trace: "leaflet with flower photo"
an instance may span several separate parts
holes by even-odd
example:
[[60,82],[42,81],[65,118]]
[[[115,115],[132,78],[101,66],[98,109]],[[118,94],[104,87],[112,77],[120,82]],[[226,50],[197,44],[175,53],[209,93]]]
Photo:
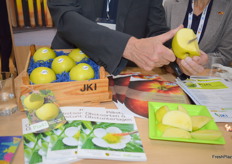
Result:
[[143,148],[142,142],[139,135],[135,120],[133,116],[125,115],[117,109],[106,109],[100,108],[96,109],[90,108],[85,108],[65,107],[60,108],[63,112],[67,120],[71,121],[71,119],[76,120],[82,120],[82,128],[80,136],[82,136],[82,138],[78,148],[78,152],[77,157],[80,158],[103,159],[112,160],[135,161],[146,161],[146,155]]
[[83,130],[87,131],[89,127],[89,125],[88,127],[89,121],[83,120],[81,119],[83,114],[83,110],[85,109],[94,110],[98,110],[103,108],[97,107],[73,107],[69,106],[71,107],[61,107],[61,110],[67,121],[67,123],[57,129],[53,130],[55,138],[53,142],[50,142],[48,148],[47,153],[46,162],[53,162],[54,159],[61,161],[63,161],[61,160],[67,161],[67,159],[72,160],[81,160],[77,157],[78,151],[78,147],[81,146],[86,139],[88,135],[84,132],[82,132]]
[[22,120],[23,127],[23,131],[24,151],[24,158],[25,164],[35,163],[52,163],[54,164],[62,162],[69,162],[74,161],[81,160],[76,157],[77,151],[77,146],[71,145],[73,146],[67,145],[66,145],[64,141],[67,136],[66,134],[67,129],[71,127],[78,127],[79,124],[80,126],[80,121],[67,122],[64,125],[50,131],[41,133],[32,133],[28,118]]
[[59,127],[48,132],[36,133],[32,133],[28,118],[23,120],[23,128],[25,163],[50,163],[71,162],[80,160],[84,158],[104,159],[115,160],[138,161],[145,161],[146,157],[134,118],[134,117],[125,115],[116,109],[108,109],[96,107],[61,107],[61,110],[67,121],[66,123]]

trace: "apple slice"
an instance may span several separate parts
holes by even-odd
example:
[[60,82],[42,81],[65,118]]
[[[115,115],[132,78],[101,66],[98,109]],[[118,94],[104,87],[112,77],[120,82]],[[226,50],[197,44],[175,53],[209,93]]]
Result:
[[192,130],[194,131],[198,130],[208,123],[211,119],[212,121],[212,118],[207,116],[193,116],[191,117],[192,121]]
[[196,38],[195,40],[196,36],[193,30],[191,29],[186,28],[182,28],[177,32],[173,38],[172,45],[172,49],[174,53],[176,56],[177,57],[181,59],[184,59],[189,56],[190,57],[196,56],[200,56],[200,51],[197,39]]
[[156,112],[155,115],[156,119],[158,122],[162,122],[163,116],[169,111],[170,111],[169,107],[165,105],[165,106],[160,107]]
[[188,112],[182,105],[178,105],[178,111],[184,112],[184,113],[188,114]]
[[158,124],[157,122],[156,128],[157,126],[157,130],[161,131],[159,132],[164,132],[165,130],[169,128],[174,128],[168,125],[165,125],[160,122]]
[[170,111],[166,113],[163,117],[162,122],[163,124],[179,128],[184,130],[191,131],[192,131],[192,122],[191,117],[187,114],[183,112],[176,110],[174,111]]
[[176,128],[167,128],[164,132],[162,136],[163,137],[178,138],[185,138],[189,139],[191,138],[191,134],[187,131],[182,129]]
[[190,133],[192,137],[192,138],[202,140],[216,140],[220,138],[221,136],[222,138],[222,133],[218,130],[209,130],[205,129],[207,130],[200,130]]

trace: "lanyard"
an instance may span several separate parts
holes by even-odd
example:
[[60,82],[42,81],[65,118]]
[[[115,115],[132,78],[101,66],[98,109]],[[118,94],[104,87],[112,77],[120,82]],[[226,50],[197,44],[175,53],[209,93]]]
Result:
[[107,18],[110,19],[109,11],[109,7],[111,0],[107,0],[107,4],[106,8]]
[[[200,22],[198,27],[196,37],[197,35],[197,38],[198,42],[202,33],[203,28],[206,16],[209,4],[208,2],[208,4],[203,11],[203,12],[201,16]],[[191,28],[193,18],[194,4],[194,0],[192,0],[192,12],[188,14],[188,24],[187,28]]]

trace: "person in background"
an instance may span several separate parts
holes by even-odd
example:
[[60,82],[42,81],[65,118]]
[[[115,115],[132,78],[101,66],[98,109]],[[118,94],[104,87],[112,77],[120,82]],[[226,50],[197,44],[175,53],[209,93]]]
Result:
[[[164,7],[166,14],[167,25],[172,29],[180,25],[178,24],[183,24],[185,28],[190,28],[194,31],[197,36],[198,41],[200,49],[206,53],[208,57],[208,63],[211,63],[213,56],[221,57],[220,64],[228,66],[232,63],[232,1],[230,0],[164,0]],[[179,61],[179,64],[181,67],[187,64],[183,61]],[[194,58],[191,60],[198,62],[203,62],[196,57],[196,59]]]
[[12,49],[12,41],[10,27],[8,19],[8,14],[7,9],[6,0],[0,0],[0,45],[1,63],[1,71],[4,72],[9,72],[9,60],[11,55]]
[[[164,9],[161,0],[64,0],[48,0],[48,6],[57,30],[56,36],[54,38],[52,44],[52,48],[58,49],[79,48],[99,65],[103,66],[110,73],[116,75],[122,71],[129,61],[131,61],[145,70],[149,71],[156,67],[161,67],[175,61],[176,57],[170,48],[170,41],[177,31],[182,27],[180,26],[173,30],[169,29],[166,24]],[[191,74],[202,71],[203,67],[199,64],[195,64],[195,67],[190,67],[184,68]]]

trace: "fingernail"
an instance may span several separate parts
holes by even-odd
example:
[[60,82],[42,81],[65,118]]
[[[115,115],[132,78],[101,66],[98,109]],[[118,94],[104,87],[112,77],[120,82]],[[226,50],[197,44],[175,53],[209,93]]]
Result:
[[187,61],[191,61],[192,60],[191,57],[186,57],[185,60]]

